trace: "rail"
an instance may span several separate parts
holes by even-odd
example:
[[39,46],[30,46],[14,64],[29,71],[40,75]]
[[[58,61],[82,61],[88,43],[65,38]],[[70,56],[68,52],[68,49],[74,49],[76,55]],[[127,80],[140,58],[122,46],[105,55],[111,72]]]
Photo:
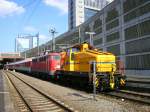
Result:
[[28,83],[22,79],[14,73],[10,72],[7,71],[7,74],[8,78],[12,84],[16,89],[19,94],[27,106],[29,111],[30,110],[31,112],[44,111],[50,111],[54,112],[52,111],[58,112],[56,111],[67,112],[75,112],[75,110],[57,99],[56,99],[53,97],[45,93],[41,90]]
[[117,90],[119,91],[114,91],[106,93],[102,93],[105,95],[111,96],[119,98],[123,98],[121,99],[126,100],[127,98],[127,100],[136,102],[150,105],[150,94],[146,93],[141,93],[133,91],[123,90]]

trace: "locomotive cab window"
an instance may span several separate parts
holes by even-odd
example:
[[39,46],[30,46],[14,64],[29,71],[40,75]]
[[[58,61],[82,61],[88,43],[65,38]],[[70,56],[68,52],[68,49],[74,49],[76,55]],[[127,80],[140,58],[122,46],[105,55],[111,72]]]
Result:
[[75,58],[74,53],[72,53],[71,56],[71,60],[74,60]]
[[78,48],[72,48],[72,52],[77,52],[81,50]]
[[67,52],[67,56],[71,55],[70,54],[70,49],[68,49]]
[[56,60],[60,60],[60,56],[58,55],[52,57],[54,58],[52,59]]

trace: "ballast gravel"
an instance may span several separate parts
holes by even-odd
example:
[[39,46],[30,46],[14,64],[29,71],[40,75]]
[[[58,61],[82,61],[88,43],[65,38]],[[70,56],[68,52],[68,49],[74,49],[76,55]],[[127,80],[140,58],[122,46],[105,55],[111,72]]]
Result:
[[150,112],[150,106],[133,102],[127,101],[123,99],[117,99],[109,97],[99,94],[96,95],[96,100],[93,99],[93,94],[88,93],[83,91],[78,90],[67,87],[62,86],[51,82],[42,80],[22,74],[23,73],[12,72],[14,73],[26,81],[38,88],[39,88],[50,95],[58,99],[68,105],[72,107],[76,110],[80,112]]

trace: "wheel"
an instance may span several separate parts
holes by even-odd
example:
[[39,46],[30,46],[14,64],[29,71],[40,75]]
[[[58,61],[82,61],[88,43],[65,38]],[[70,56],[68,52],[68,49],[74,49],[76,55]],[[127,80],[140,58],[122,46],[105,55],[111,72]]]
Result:
[[117,78],[119,77],[115,78],[115,89],[117,92],[120,88],[120,80]]
[[105,88],[104,86],[107,84],[104,83],[107,83],[103,80],[105,79],[101,79],[99,82],[99,91],[102,92],[106,89]]
[[99,88],[99,91],[102,92],[104,91],[104,88],[102,84]]

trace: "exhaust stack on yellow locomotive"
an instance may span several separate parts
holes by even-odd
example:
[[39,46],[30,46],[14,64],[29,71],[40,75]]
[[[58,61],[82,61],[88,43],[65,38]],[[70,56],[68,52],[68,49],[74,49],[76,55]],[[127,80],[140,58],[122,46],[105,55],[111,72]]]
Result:
[[67,49],[66,51],[61,53],[62,54],[61,65],[62,70],[58,73],[60,74],[59,76],[63,78],[67,78],[68,80],[72,80],[79,83],[90,84],[92,84],[92,74],[93,66],[91,62],[94,61],[96,62],[96,81],[95,83],[98,90],[102,90],[106,88],[112,89],[116,89],[114,88],[122,85],[120,85],[123,79],[122,80],[121,74],[119,75],[115,75],[116,71],[116,56],[111,53],[100,51],[99,51],[96,49],[95,49],[87,43],[83,43],[83,44],[76,45],[72,47]]

